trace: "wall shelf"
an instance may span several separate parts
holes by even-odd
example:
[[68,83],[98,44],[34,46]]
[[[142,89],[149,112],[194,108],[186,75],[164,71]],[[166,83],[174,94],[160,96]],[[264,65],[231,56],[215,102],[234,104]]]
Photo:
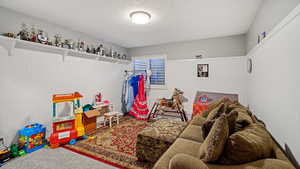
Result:
[[108,62],[120,64],[129,64],[132,62],[129,60],[125,60],[108,57],[79,51],[77,51],[70,49],[60,48],[55,46],[51,46],[33,42],[16,39],[0,36],[0,46],[3,46],[7,51],[9,56],[12,56],[15,48],[24,49],[28,50],[44,52],[57,54],[62,55],[63,59],[64,60],[66,56],[78,57],[88,59],[92,59],[92,60]]

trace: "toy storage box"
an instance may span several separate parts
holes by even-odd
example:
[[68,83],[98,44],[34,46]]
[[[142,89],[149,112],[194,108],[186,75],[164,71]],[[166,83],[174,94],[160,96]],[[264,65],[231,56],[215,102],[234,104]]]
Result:
[[44,147],[46,143],[45,137],[46,131],[46,127],[43,127],[43,125],[36,123],[34,124],[32,124],[25,127],[19,131],[20,138],[19,140],[19,144],[21,144],[26,152],[26,153],[30,153]]

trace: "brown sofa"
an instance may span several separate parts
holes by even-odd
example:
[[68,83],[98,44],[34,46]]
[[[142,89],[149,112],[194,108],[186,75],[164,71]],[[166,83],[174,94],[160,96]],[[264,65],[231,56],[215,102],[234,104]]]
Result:
[[205,118],[199,115],[190,120],[189,124],[181,134],[171,146],[159,159],[154,165],[153,169],[226,169],[287,169],[295,169],[291,163],[285,155],[277,145],[273,139],[272,144],[274,157],[272,158],[261,159],[259,160],[237,165],[226,165],[207,163],[202,162],[199,158],[199,151],[200,147],[204,140],[202,137],[202,133],[201,126],[205,123]]

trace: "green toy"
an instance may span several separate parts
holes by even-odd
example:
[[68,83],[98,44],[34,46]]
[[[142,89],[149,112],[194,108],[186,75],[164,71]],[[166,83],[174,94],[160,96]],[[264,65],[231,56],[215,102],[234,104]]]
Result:
[[10,148],[10,152],[11,151],[13,156],[16,157],[18,156],[18,148],[16,144],[12,144]]
[[27,154],[26,153],[23,149],[19,151],[18,154],[19,156],[23,156]]

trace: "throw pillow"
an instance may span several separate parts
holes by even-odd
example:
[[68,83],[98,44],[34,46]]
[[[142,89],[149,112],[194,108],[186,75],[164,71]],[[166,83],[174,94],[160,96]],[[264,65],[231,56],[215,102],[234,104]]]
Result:
[[221,103],[218,107],[214,108],[208,115],[206,119],[207,121],[216,119],[217,118],[221,115],[224,111],[225,104],[223,103]]
[[228,126],[228,122],[226,117],[224,116],[226,115],[221,115],[215,122],[212,127],[207,137],[204,141],[202,145],[200,147],[199,153],[199,157],[202,161],[207,162],[213,162],[217,160],[223,151],[224,146],[228,137],[229,131]]
[[256,124],[251,124],[242,130],[234,133],[228,139],[223,152],[218,161],[218,163],[225,164],[240,164],[249,162],[261,159],[266,158],[272,157],[272,152],[273,150],[272,145],[272,140],[265,128],[260,125]]
[[[229,131],[229,135],[230,135],[235,132],[236,126],[236,121],[238,114],[238,112],[234,111],[231,112],[227,114],[224,115],[226,116],[228,123]],[[205,139],[209,133],[215,121],[216,120],[208,120],[207,122],[206,120],[202,126],[202,135],[203,139]]]
[[235,132],[236,124],[236,120],[238,116],[238,112],[234,111],[232,111],[228,114],[226,114],[226,117],[228,121],[229,129],[229,136]]
[[217,108],[220,104],[224,103],[228,103],[231,102],[229,99],[224,97],[224,98],[217,100],[209,104],[208,105],[208,109],[202,112],[204,113],[200,114],[204,117],[208,117],[208,116],[213,109]]
[[232,110],[238,112],[238,116],[236,120],[238,123],[248,124],[252,124],[253,122],[253,121],[251,117],[248,113],[246,113],[241,110],[237,108]]
[[261,120],[257,118],[253,113],[251,116],[251,117],[254,123],[262,125],[264,127],[266,127],[265,123]]

